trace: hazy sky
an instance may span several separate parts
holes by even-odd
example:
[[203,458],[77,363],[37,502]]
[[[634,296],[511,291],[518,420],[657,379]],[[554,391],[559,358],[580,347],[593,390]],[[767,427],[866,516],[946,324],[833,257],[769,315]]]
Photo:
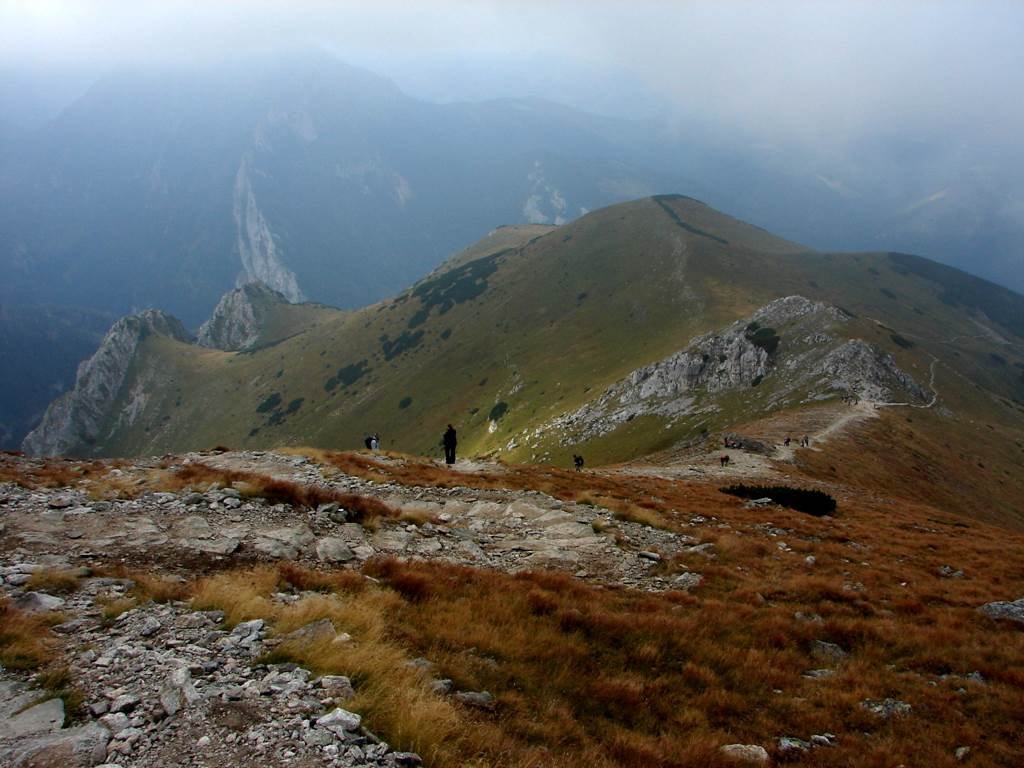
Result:
[[963,127],[972,141],[1016,142],[1024,126],[1021,92],[1024,69],[1024,2],[973,1],[748,2],[724,0],[664,2],[541,1],[529,2],[305,2],[122,0],[0,0],[0,66],[61,65],[101,69],[113,64],[182,63],[246,52],[310,45],[328,47],[350,61],[374,63],[440,59],[565,60],[575,65],[623,73],[689,112],[743,126],[769,140],[836,143],[875,129],[953,132]]

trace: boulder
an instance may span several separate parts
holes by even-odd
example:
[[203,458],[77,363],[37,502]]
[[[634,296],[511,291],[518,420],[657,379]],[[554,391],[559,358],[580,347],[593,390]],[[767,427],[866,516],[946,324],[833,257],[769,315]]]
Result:
[[319,685],[328,695],[337,700],[348,700],[354,697],[355,693],[353,687],[349,678],[345,676],[329,675],[325,675],[319,679]]
[[306,526],[295,526],[259,531],[254,546],[257,551],[272,558],[289,559],[294,559],[311,544],[315,541],[315,537]]
[[884,719],[888,719],[894,716],[908,714],[912,708],[910,704],[896,699],[888,698],[881,700],[865,700],[859,705],[864,709]]
[[15,606],[22,611],[33,612],[55,611],[64,607],[65,603],[63,599],[45,593],[29,591],[16,598],[14,602]]
[[285,635],[284,634],[283,640],[310,643],[335,640],[337,634],[334,625],[329,619],[324,618],[316,621],[311,622]]
[[830,642],[818,640],[813,640],[811,648],[811,654],[815,659],[825,662],[838,663],[844,660],[848,656],[847,652],[838,645]]
[[168,716],[173,716],[188,706],[201,698],[201,696],[193,685],[188,667],[179,667],[170,673],[160,691],[159,698],[162,705]]
[[334,710],[318,718],[316,721],[317,726],[334,730],[340,729],[344,731],[354,731],[358,730],[361,724],[361,716],[341,708],[335,708]]
[[1008,620],[1020,623],[1024,623],[1024,597],[1011,602],[994,602],[983,605],[979,610],[983,613],[991,618]]
[[463,704],[472,707],[489,711],[494,709],[495,705],[494,697],[488,691],[481,691],[479,692],[460,692],[455,694],[454,698]]
[[693,572],[685,572],[675,577],[672,582],[673,589],[684,591],[688,591],[699,586],[703,581],[703,575]]
[[318,540],[316,544],[316,552],[318,559],[324,562],[347,562],[353,560],[356,556],[345,540],[337,537],[326,537]]
[[730,744],[720,747],[720,752],[727,758],[736,762],[757,765],[767,765],[769,761],[769,756],[764,747],[758,745],[736,744]]
[[104,761],[110,736],[106,729],[94,722],[83,727],[67,729],[18,743],[13,747],[6,750],[0,748],[0,764],[12,768],[77,768],[96,765]]

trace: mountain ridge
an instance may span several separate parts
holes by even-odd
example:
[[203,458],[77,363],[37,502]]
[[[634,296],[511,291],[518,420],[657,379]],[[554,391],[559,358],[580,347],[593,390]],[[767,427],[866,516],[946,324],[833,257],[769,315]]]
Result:
[[[713,435],[785,414],[796,425],[802,412],[854,395],[885,406],[898,402],[915,404],[916,441],[954,440],[978,447],[977,461],[999,475],[1019,469],[1022,438],[1024,347],[1012,324],[1023,298],[954,271],[942,271],[938,281],[888,254],[833,254],[813,252],[726,216],[690,198],[666,196],[612,206],[558,228],[517,227],[497,230],[394,298],[352,312],[288,305],[314,321],[298,332],[237,353],[205,348],[155,333],[138,344],[124,386],[108,400],[100,440],[76,449],[90,455],[156,454],[220,444],[252,448],[298,445],[358,448],[365,434],[380,432],[386,447],[430,455],[446,422],[457,423],[462,452],[560,465],[574,452],[585,452],[591,465],[629,460],[682,445],[706,446]],[[764,357],[761,370],[718,390],[705,378],[686,391],[668,388],[669,413],[644,399],[608,432],[570,437],[556,426],[568,416],[595,405],[619,383],[637,377],[628,392],[643,390],[641,370],[674,359],[699,361],[702,337],[721,354],[753,350]],[[785,320],[770,308],[777,302],[812,308],[807,320]],[[940,448],[949,471],[939,487],[958,476],[956,451]],[[1012,515],[1014,493],[998,501],[999,515]],[[893,418],[883,415],[863,429],[893,426]],[[702,405],[688,410],[682,399],[692,397]],[[999,439],[982,431],[991,424]]]

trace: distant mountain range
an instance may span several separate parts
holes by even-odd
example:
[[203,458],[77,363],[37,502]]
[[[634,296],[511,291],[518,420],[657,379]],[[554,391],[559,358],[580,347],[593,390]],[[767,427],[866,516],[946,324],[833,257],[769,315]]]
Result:
[[[257,280],[289,299],[357,309],[394,294],[432,270],[451,254],[502,224],[559,225],[597,208],[659,192],[681,190],[786,236],[817,247],[903,250],[928,254],[1024,290],[1020,247],[1024,240],[1024,210],[1004,169],[980,162],[969,173],[937,170],[928,164],[934,150],[885,138],[859,149],[865,164],[859,173],[830,170],[771,147],[751,146],[678,121],[600,117],[547,101],[514,99],[436,104],[409,97],[385,79],[321,53],[241,60],[164,72],[121,72],[102,78],[50,122],[28,121],[0,136],[0,306],[15,307],[22,322],[54,328],[54,307],[109,318],[155,306],[172,313],[194,331],[231,287]],[[94,322],[65,345],[32,347],[32,362],[21,357],[24,345],[7,345],[4,359],[34,394],[70,382],[71,357],[88,354],[98,332]],[[41,404],[30,398],[4,397],[4,430],[10,445],[36,422]],[[920,173],[872,176],[872,168],[896,167],[920,157]]]
[[221,294],[239,281],[258,279],[289,297],[354,308],[390,295],[500,224],[563,223],[595,208],[659,192],[683,190],[744,218],[820,248],[896,248],[933,256],[1023,289],[1020,262],[1024,217],[1013,215],[1015,198],[987,190],[983,168],[969,177],[926,173],[896,183],[872,181],[870,169],[924,150],[883,139],[863,149],[865,170],[853,179],[769,148],[744,146],[683,124],[650,118],[635,121],[597,116],[537,99],[435,104],[405,96],[392,82],[321,53],[240,60],[169,72],[121,73],[104,77],[49,123],[0,142],[0,302],[90,307],[118,314],[151,306],[163,306],[193,328],[208,315]]

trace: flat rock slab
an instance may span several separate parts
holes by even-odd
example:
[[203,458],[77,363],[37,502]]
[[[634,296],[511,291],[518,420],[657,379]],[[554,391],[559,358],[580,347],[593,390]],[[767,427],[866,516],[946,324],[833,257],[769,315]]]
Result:
[[316,544],[316,550],[317,556],[321,561],[334,563],[339,562],[347,562],[352,560],[356,557],[349,545],[344,539],[337,537],[325,537],[318,540]]
[[274,558],[294,559],[315,541],[315,537],[310,529],[306,525],[265,530],[257,532],[254,547],[257,551]]
[[188,540],[201,539],[208,539],[213,537],[215,533],[213,529],[206,518],[196,515],[191,515],[178,522],[174,527],[174,532],[177,537]]
[[106,749],[110,736],[106,728],[94,723],[82,727],[63,730],[47,735],[20,741],[8,748],[0,748],[0,765],[11,768],[79,768],[98,765],[106,758]]
[[63,701],[57,697],[35,705],[16,715],[0,721],[0,738],[14,738],[18,739],[52,732],[58,730],[63,726],[65,718],[65,711]]
[[183,546],[198,551],[209,554],[227,555],[236,551],[240,545],[239,539],[228,537],[220,537],[220,538],[185,540],[178,542]]
[[413,537],[413,533],[400,529],[381,529],[372,537],[372,543],[376,548],[394,552],[399,552],[404,551],[409,544]]
[[22,709],[38,697],[37,692],[30,691],[27,686],[19,681],[4,679],[0,679],[0,718],[6,719]]

